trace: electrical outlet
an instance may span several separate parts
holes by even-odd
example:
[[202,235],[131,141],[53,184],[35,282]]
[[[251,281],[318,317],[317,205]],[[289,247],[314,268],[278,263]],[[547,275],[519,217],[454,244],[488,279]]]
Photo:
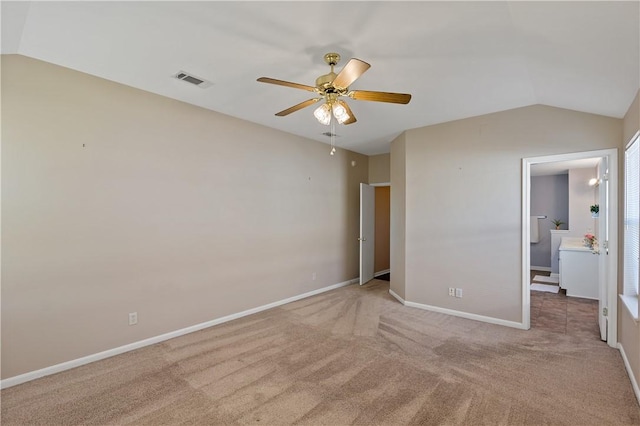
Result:
[[460,288],[456,288],[455,291],[455,297],[460,298],[462,298],[463,294],[463,290]]
[[138,316],[137,312],[132,312],[134,313],[129,313],[129,325],[136,325],[138,321]]
[[449,288],[449,296],[455,296],[455,288]]

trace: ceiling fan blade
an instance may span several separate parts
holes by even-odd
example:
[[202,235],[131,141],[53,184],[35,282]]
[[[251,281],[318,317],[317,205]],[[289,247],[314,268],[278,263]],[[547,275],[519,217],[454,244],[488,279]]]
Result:
[[339,100],[337,102],[344,107],[349,116],[349,118],[342,123],[342,124],[346,125],[351,124],[356,122],[357,120],[355,116],[347,103],[343,101]]
[[349,92],[348,96],[356,100],[394,103],[403,104],[408,104],[411,99],[411,94],[394,93],[388,92],[365,91],[359,90]]
[[358,78],[366,71],[370,68],[370,64],[355,58],[352,58],[344,67],[338,74],[333,81],[332,84],[335,87],[343,88],[347,88]]
[[261,77],[256,80],[259,82],[274,84],[289,87],[305,90],[313,92],[316,91],[316,88],[311,86],[280,80],[275,79],[266,77]]
[[304,108],[317,102],[323,99],[321,98],[313,98],[300,103],[289,108],[279,112],[274,115],[279,116],[285,116]]

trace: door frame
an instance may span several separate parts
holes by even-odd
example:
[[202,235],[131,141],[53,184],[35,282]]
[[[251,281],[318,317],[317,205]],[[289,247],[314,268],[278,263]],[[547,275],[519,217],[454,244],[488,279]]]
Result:
[[[391,183],[389,182],[381,182],[377,183],[368,183],[366,184],[372,187],[391,187]],[[359,261],[361,264],[362,254],[362,244],[359,240]],[[384,271],[383,273],[391,273],[391,264],[390,267],[388,271]],[[380,274],[376,274],[375,267],[374,270],[374,278],[378,275],[382,275]],[[375,262],[375,246],[374,248],[374,264]],[[361,271],[362,267],[363,266],[359,265],[359,271]],[[361,282],[361,273],[358,274],[360,275],[359,279]],[[374,204],[374,211],[375,209],[375,202]],[[361,232],[359,228],[359,235],[360,233]],[[359,220],[362,220],[361,216]],[[375,201],[375,196],[374,199]],[[360,234],[359,237],[360,239]]]
[[618,148],[600,150],[523,158],[522,163],[522,305],[522,324],[524,329],[530,329],[530,310],[531,306],[530,293],[530,212],[531,166],[535,164],[586,159],[600,157],[607,157],[610,180],[609,193],[610,199],[609,222],[610,226],[609,233],[609,247],[607,279],[608,310],[607,339],[607,344],[612,347],[617,347],[617,298],[618,286],[617,282],[618,266],[618,185],[619,181],[618,158]]
[[[602,284],[607,282],[608,270],[611,266],[607,260],[610,252],[608,245],[607,234],[611,232],[608,226],[610,222],[609,214],[611,197],[609,194],[611,190],[609,167],[608,162],[608,157],[602,157],[597,167],[597,203],[601,206],[596,222],[600,232],[600,239],[605,241],[605,244],[598,245],[599,257],[599,274],[598,279],[599,287],[598,322],[601,340],[608,341],[608,315],[603,315],[603,310],[608,310],[609,300],[608,289]],[[607,232],[603,237],[602,233],[603,229]]]
[[359,235],[358,239],[359,243],[359,284],[363,285],[375,278],[375,266],[374,268],[375,257],[375,187],[366,183],[360,183],[360,218]]
[[[373,187],[391,187],[391,183],[389,182],[382,182],[380,183],[370,183],[369,185]],[[390,274],[391,270],[391,265],[390,263],[389,268],[389,269],[381,271],[375,271],[375,266],[374,269],[374,278],[381,275],[388,273]],[[375,247],[374,249],[374,266],[375,264]],[[391,200],[389,200],[389,205],[391,202]],[[391,247],[388,248],[391,249]]]

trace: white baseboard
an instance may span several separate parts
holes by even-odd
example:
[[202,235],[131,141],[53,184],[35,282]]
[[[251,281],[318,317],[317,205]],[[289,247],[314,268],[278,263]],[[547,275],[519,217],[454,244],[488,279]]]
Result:
[[515,322],[471,313],[428,305],[406,301],[405,306],[431,311],[478,321],[494,324],[521,329],[526,329],[522,323]]
[[433,306],[407,301],[402,298],[390,288],[389,293],[401,303],[406,306],[445,314],[464,318],[499,325],[525,330],[526,329],[522,323],[504,320],[480,315]]
[[275,302],[198,324],[178,330],[153,337],[83,357],[5,379],[0,381],[0,389],[3,389],[74,368],[117,355],[177,337],[240,318],[289,303],[342,287],[360,282],[358,278],[325,287]]
[[405,306],[431,311],[478,321],[494,324],[521,329],[526,329],[522,323],[515,322],[486,316],[449,309],[412,302],[405,301]]
[[389,289],[389,293],[395,298],[402,304],[405,305],[405,300],[402,298],[396,293],[393,290]]
[[532,270],[536,270],[540,271],[551,272],[551,267],[539,266],[533,266],[534,265],[530,266],[531,271]]
[[374,277],[375,277],[386,274],[386,273],[390,273],[390,269],[388,269],[374,273]]
[[625,352],[623,347],[619,342],[617,346],[621,353],[626,370],[632,384],[632,387],[638,403],[640,403],[640,388],[635,378],[633,370],[632,370]]
[[553,273],[553,271],[550,275],[550,277],[555,278],[559,278],[559,273]]

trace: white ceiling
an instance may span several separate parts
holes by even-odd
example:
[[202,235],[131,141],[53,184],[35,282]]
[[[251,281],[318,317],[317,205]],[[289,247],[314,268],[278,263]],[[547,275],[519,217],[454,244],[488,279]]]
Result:
[[[542,104],[622,118],[640,86],[640,10],[638,1],[616,2],[272,2],[168,2],[14,2],[2,1],[2,53],[19,53],[308,138],[328,143],[329,139],[321,134],[329,129],[315,121],[312,106],[285,117],[274,117],[275,113],[312,97],[309,92],[256,82],[256,78],[264,76],[313,86],[316,78],[330,70],[323,60],[324,53],[335,51],[343,57],[337,71],[353,56],[368,62],[373,66],[352,85],[351,89],[412,93],[413,97],[409,105],[348,100],[358,123],[338,127],[336,145],[368,155],[389,152],[389,142],[404,130],[534,104]],[[182,69],[215,83],[204,90],[170,77]]]

